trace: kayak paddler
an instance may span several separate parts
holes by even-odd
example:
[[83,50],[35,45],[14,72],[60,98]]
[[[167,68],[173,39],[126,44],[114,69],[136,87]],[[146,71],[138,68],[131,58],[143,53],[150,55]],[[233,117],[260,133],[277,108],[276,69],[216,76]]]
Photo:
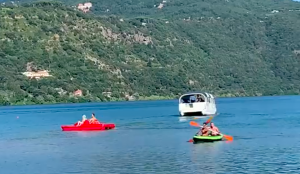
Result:
[[219,129],[215,126],[213,122],[210,123],[211,135],[214,136],[220,135],[220,133]]
[[204,122],[203,125],[199,131],[198,134],[199,135],[201,131],[201,136],[208,136],[209,134],[209,127],[208,127],[206,122]]

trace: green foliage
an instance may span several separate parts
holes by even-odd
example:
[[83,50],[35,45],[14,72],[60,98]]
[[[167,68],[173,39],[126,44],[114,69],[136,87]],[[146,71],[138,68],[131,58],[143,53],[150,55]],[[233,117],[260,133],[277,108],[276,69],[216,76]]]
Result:
[[[227,1],[213,0],[167,1],[164,7],[159,10],[152,5],[157,5],[162,1],[138,0],[127,0],[99,1],[93,0],[92,13],[85,14],[73,8],[58,2],[39,2],[20,5],[9,4],[0,8],[0,104],[4,105],[17,104],[33,104],[124,100],[130,95],[138,99],[172,98],[188,91],[208,91],[219,96],[251,96],[268,95],[299,94],[300,78],[299,68],[300,64],[300,10],[300,3],[288,1],[231,0]],[[49,70],[52,77],[48,77],[37,80],[28,78],[22,74],[26,69],[26,65],[31,62],[33,70]],[[83,97],[76,97],[71,94],[79,88],[83,91]],[[73,4],[80,1],[66,1]],[[278,9],[278,13],[272,11]]]

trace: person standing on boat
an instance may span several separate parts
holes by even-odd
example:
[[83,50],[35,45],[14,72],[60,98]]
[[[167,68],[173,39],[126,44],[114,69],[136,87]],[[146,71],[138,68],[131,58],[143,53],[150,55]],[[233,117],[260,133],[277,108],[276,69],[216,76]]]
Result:
[[197,94],[197,102],[201,102],[201,98],[199,94]]
[[214,136],[220,135],[220,133],[219,129],[215,126],[213,122],[211,122],[210,125],[211,135]]

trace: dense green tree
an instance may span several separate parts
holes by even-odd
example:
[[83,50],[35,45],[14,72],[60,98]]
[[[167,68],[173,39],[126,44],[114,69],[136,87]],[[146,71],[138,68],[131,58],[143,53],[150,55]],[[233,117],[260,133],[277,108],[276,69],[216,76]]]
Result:
[[[137,0],[106,0],[100,1],[92,0],[93,6],[90,12],[85,14],[68,5],[75,5],[82,1],[43,2],[31,3],[35,0],[24,0],[28,4],[8,3],[0,8],[0,104],[4,105],[17,104],[32,104],[124,100],[128,94],[140,99],[172,98],[189,91],[208,91],[218,96],[245,96],[268,95],[299,94],[300,78],[300,20],[300,3],[284,0],[280,1],[240,0],[221,1],[217,0],[195,0],[185,1],[177,0],[167,1],[162,9],[157,9],[157,5],[163,1]],[[44,70],[49,70],[52,77],[37,79],[29,79],[22,74],[27,68],[28,63],[32,63],[31,71]],[[80,89],[84,92],[82,97],[73,96],[73,91]]]

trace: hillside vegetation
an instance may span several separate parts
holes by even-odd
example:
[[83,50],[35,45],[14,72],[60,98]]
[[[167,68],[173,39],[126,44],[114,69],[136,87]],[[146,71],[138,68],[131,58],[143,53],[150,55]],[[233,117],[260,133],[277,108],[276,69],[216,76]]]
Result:
[[[5,105],[14,104],[35,104],[65,102],[107,101],[122,100],[126,98],[145,99],[172,98],[188,91],[208,91],[219,96],[250,96],[292,94],[299,94],[300,76],[299,70],[300,66],[300,3],[289,1],[271,1],[261,2],[257,0],[244,1],[232,0],[225,1],[209,0],[180,2],[179,0],[167,1],[161,10],[153,6],[161,2],[131,0],[95,1],[91,13],[85,14],[66,5],[54,2],[42,2],[20,5],[8,4],[0,6],[0,103]],[[21,73],[28,71],[49,70],[52,76],[39,79],[29,79]],[[74,96],[73,92],[78,89],[83,90],[83,97]]]

